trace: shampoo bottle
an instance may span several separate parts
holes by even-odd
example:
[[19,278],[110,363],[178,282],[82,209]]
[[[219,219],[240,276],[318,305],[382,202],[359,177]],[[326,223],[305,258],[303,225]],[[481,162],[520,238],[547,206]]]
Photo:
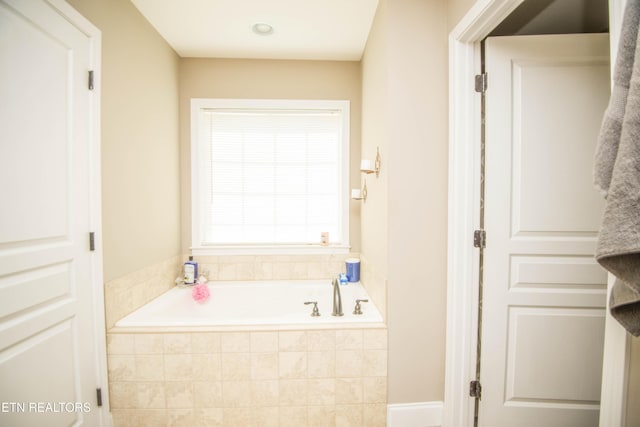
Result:
[[184,267],[184,278],[185,284],[195,284],[198,276],[198,263],[193,260],[193,256],[189,256],[189,261],[185,262]]

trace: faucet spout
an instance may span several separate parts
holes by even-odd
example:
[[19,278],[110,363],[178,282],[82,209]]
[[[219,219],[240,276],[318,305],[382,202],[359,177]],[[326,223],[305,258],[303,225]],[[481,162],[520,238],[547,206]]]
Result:
[[334,279],[332,283],[333,289],[333,307],[332,316],[343,316],[341,296],[339,284],[337,279]]

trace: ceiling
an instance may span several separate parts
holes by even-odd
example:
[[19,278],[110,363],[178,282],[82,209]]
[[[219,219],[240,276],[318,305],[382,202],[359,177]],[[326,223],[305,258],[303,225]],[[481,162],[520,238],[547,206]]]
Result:
[[[131,1],[151,24],[181,57],[251,58],[268,59],[343,60],[360,60],[365,46],[379,0],[135,0]],[[270,35],[255,34],[251,28],[257,23],[268,23],[274,28]]]

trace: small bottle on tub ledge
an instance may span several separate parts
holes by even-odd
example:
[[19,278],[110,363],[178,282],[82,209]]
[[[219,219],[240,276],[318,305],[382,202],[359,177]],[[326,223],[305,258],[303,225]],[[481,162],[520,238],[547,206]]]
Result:
[[198,276],[198,263],[193,260],[193,256],[189,256],[189,260],[185,262],[183,269],[184,275],[184,283],[188,285],[192,285],[196,283]]

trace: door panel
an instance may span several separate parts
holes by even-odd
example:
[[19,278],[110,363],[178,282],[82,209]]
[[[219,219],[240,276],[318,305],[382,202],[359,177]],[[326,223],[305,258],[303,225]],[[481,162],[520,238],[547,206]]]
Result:
[[90,211],[91,96],[87,86],[91,49],[90,39],[47,2],[40,0],[0,0],[0,128],[3,132],[0,147],[0,200],[4,201],[0,215],[0,401],[14,403],[12,410],[0,412],[0,425],[39,426],[100,425],[100,413],[95,404],[95,389],[98,384],[94,292],[99,292],[92,281],[92,260],[88,242]]
[[[591,233],[599,227],[602,202],[600,195],[587,184],[592,182],[591,167],[571,167],[575,164],[591,166],[594,152],[587,150],[592,144],[585,146],[585,141],[593,141],[599,130],[602,117],[593,103],[606,98],[609,93],[608,86],[592,85],[592,81],[602,81],[609,69],[608,62],[599,57],[521,59],[517,57],[512,59],[513,97],[513,144],[514,234],[525,233],[541,233],[547,235],[551,232],[566,234]],[[575,118],[573,122],[569,115]]]
[[484,295],[483,299],[481,381],[483,388],[479,414],[480,426],[532,427],[537,426],[580,427],[597,426],[603,349],[606,288],[607,274],[598,266],[593,257],[603,202],[591,185],[592,160],[602,115],[609,96],[608,37],[602,34],[578,35],[495,37],[486,40],[486,62],[489,85],[486,95],[486,170],[485,223],[487,242],[484,260]]
[[[600,381],[598,376],[584,374],[588,372],[597,372],[601,369],[603,348],[601,338],[604,326],[602,309],[589,309],[513,306],[509,311],[509,323],[507,355],[506,401],[536,403],[540,400],[551,401],[558,403],[583,402],[597,405],[600,394]],[[562,366],[563,370],[558,370],[558,366]]]

